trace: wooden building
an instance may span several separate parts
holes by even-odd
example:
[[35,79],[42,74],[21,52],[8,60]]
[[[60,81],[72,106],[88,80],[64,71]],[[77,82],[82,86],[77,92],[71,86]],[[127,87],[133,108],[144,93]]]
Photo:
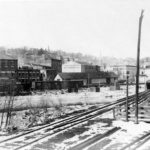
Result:
[[69,81],[76,81],[80,82],[79,81],[83,82],[83,85],[86,86],[95,86],[99,85],[114,84],[114,83],[117,79],[117,75],[115,73],[111,72],[99,72],[95,73],[61,73],[57,74],[57,75],[54,80],[57,81],[65,82],[66,80],[66,82]]

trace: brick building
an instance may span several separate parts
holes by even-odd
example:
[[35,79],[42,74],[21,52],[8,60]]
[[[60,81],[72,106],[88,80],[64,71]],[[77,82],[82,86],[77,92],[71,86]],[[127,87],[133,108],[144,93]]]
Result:
[[[28,65],[29,66],[35,68],[33,69],[38,69],[45,74],[45,77],[47,77],[47,73],[46,75],[47,70],[49,70],[48,73],[49,73],[51,69],[51,73],[53,74],[54,73],[56,72],[57,73],[62,72],[62,61],[60,57],[57,57],[52,54],[48,53],[49,54],[42,54],[40,55],[34,54],[31,52],[27,52],[24,56],[24,57],[19,59],[19,65],[20,67]],[[52,75],[50,75],[52,76],[54,75]],[[48,78],[49,80],[49,77]]]
[[33,69],[37,69],[41,71],[39,72],[43,74],[43,80],[46,81],[53,81],[55,77],[57,74],[62,72],[62,61],[58,59],[51,58],[51,62],[50,60],[51,63],[47,64],[43,63],[37,64],[39,63],[28,63],[28,66],[33,67]]
[[10,79],[11,78],[15,78],[15,71],[17,70],[18,66],[18,60],[7,55],[3,54],[4,55],[0,55],[0,78],[6,78]]
[[62,60],[52,58],[51,61],[51,69],[55,69],[57,73],[63,72],[62,71]]
[[16,78],[17,82],[19,82],[22,86],[24,90],[30,90],[33,85],[36,81],[40,81],[42,80],[42,76],[41,75],[40,70],[31,68],[32,67],[21,67],[23,68],[19,68],[16,72]]
[[16,81],[15,78],[16,76],[15,71],[17,70],[18,66],[18,60],[10,56],[5,54],[1,54],[0,57],[0,95],[7,95],[11,92],[13,92],[16,87],[15,85]]

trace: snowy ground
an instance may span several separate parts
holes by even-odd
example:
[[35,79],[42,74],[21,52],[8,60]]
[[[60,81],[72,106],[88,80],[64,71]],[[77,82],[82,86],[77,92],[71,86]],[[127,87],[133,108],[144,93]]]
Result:
[[[121,127],[121,130],[115,133],[109,137],[107,137],[103,140],[93,144],[94,145],[90,145],[86,150],[97,150],[97,146],[98,147],[103,150],[119,150],[127,144],[128,144],[134,140],[140,137],[146,133],[146,132],[150,132],[150,124],[142,122],[139,122],[139,124],[135,124],[134,122],[128,121],[130,122],[118,121],[113,121],[112,125],[114,126]],[[105,141],[110,141],[104,146],[100,147],[102,144],[103,143],[107,142]]]
[[[47,150],[71,150],[71,148],[93,137],[93,138],[97,135],[102,134],[106,132],[114,127],[119,127],[122,129],[101,141],[97,141],[97,142],[92,144],[85,148],[85,150],[97,150],[101,149],[114,150],[120,150],[122,145],[123,146],[132,141],[136,138],[147,132],[150,132],[150,124],[143,122],[139,122],[139,124],[135,124],[135,123],[130,121],[128,122],[117,120],[113,120],[113,117],[111,112],[108,113],[90,121],[82,124],[81,125],[68,130],[52,138],[48,138],[44,139],[44,141],[37,143],[29,149],[32,150],[38,150],[42,149]],[[100,145],[104,145],[101,148]]]
[[[70,113],[74,111],[85,109],[87,109],[91,106],[98,106],[117,100],[126,96],[126,86],[121,86],[121,90],[110,91],[109,87],[102,87],[99,92],[91,92],[90,89],[83,89],[78,91],[80,92],[76,93],[69,93],[61,94],[61,91],[54,91],[38,92],[28,96],[16,96],[15,99],[14,104],[14,108],[19,108],[20,110],[24,108],[26,108],[33,109],[34,107],[44,107],[41,109],[39,109],[39,114],[43,113],[45,107],[49,107],[48,112],[49,118],[56,118],[61,115],[64,114]],[[24,126],[27,126],[28,122],[29,116],[25,117],[25,113],[30,111],[28,110],[25,110],[21,111],[17,111],[13,117],[13,121],[12,124],[15,124],[17,127],[19,124],[19,128],[24,128]],[[129,86],[129,95],[135,94],[135,86]],[[1,97],[1,102],[0,109],[4,107],[3,106],[5,99],[9,99],[9,97]],[[44,115],[37,119],[40,120],[38,124],[42,122]],[[141,89],[140,87],[140,91],[141,91],[145,90],[143,85]],[[4,121],[6,116],[6,114],[5,113],[4,117]],[[0,123],[1,121],[1,116],[0,118]],[[37,108],[35,109],[37,112]]]
[[[91,92],[90,89],[85,89],[81,90],[80,89],[78,93],[69,93],[61,94],[61,91],[50,91],[33,93],[32,95],[26,96],[16,96],[15,99],[14,104],[14,108],[19,108],[30,107],[45,106],[45,105],[49,106],[60,105],[60,104],[65,105],[79,104],[84,103],[88,104],[103,103],[111,102],[118,99],[122,98],[126,96],[126,86],[121,86],[121,90],[110,91],[110,88],[108,87],[102,87],[100,90],[100,92]],[[135,86],[129,86],[129,95],[135,94]],[[6,97],[0,97],[1,101],[0,109],[3,108],[3,105],[5,101]],[[140,91],[143,91],[145,87],[143,86],[145,85],[141,85]],[[8,96],[7,99],[9,98]]]
[[[93,106],[99,104],[99,105],[117,100],[126,96],[126,86],[121,86],[121,90],[111,91],[110,92],[109,87],[102,88],[101,87],[100,92],[90,92],[90,90],[85,90],[85,89],[76,93],[67,93],[63,94],[62,95],[60,91],[53,91],[41,92],[28,96],[21,96],[15,97],[15,101],[14,106],[22,108],[27,106],[31,107],[44,105],[48,106],[52,106],[49,109],[49,113],[56,116],[57,118],[57,113],[58,113],[55,107],[53,107],[57,105],[61,105],[64,113],[69,113],[73,111],[85,109],[89,109],[87,108],[93,105]],[[39,143],[37,143],[36,148],[42,149],[44,145],[51,148],[51,149],[58,150],[56,149],[63,150],[67,149],[70,147],[89,138],[98,134],[102,133],[108,129],[113,127],[114,126],[118,126],[125,130],[127,134],[127,138],[136,136],[138,134],[140,134],[146,130],[146,131],[150,129],[150,125],[142,122],[140,124],[136,125],[132,122],[115,121],[111,120],[113,119],[112,112],[108,113],[103,116],[104,120],[103,122],[100,117],[100,119],[99,120],[95,120],[89,123],[81,125],[80,127],[76,127],[71,130],[73,131],[69,131],[62,134],[50,140],[45,138],[45,142]],[[14,118],[14,120],[15,124],[19,119],[18,118],[23,116],[25,111],[17,111],[16,122]],[[135,94],[135,86],[129,86],[129,95],[131,95]],[[1,108],[4,101],[5,97],[1,97]],[[1,139],[2,139],[6,138],[2,131],[0,138]],[[139,132],[136,132],[136,135],[132,134],[131,133],[135,129]],[[140,91],[143,91],[145,87],[143,85],[141,89],[140,87]],[[117,136],[113,138],[119,140],[118,135],[115,135]],[[50,143],[51,145],[48,144]]]

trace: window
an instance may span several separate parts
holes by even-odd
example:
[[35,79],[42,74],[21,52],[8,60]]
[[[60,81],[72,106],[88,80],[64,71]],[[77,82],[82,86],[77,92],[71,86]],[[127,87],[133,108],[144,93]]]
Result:
[[3,62],[4,68],[8,68],[8,61],[7,60]]
[[14,61],[10,61],[10,66],[11,68],[15,68],[15,62]]

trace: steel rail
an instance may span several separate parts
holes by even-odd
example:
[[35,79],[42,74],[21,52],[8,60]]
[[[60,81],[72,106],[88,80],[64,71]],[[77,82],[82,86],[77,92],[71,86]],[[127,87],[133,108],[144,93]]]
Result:
[[[61,131],[59,130],[60,133],[61,132],[63,131],[68,128],[67,124],[71,124],[71,126],[74,126],[80,123],[84,122],[97,116],[101,114],[109,111],[117,105],[120,104],[118,105],[123,105],[125,102],[125,98],[121,99],[116,101],[116,102],[109,104],[106,105],[99,108],[97,108],[93,110],[88,111],[80,114],[75,117],[61,121],[58,123],[63,122],[63,123],[60,124],[56,123],[59,125],[57,125],[52,128],[47,129],[47,131],[52,130],[54,130],[64,126],[64,127],[67,126],[67,127],[62,129]],[[38,141],[47,137],[55,134],[59,132],[57,132],[56,132],[52,134],[47,134],[38,139],[35,140],[29,143],[27,143],[27,144],[17,148],[16,150],[32,144]],[[149,94],[149,91],[145,92],[143,92],[139,94],[141,97],[145,95],[145,94]],[[133,100],[134,100],[135,95],[131,96],[128,98]],[[95,115],[90,116],[90,114],[93,114],[91,113],[95,113]],[[14,139],[15,138],[10,138],[12,139],[7,139],[7,141]],[[6,142],[6,140],[2,141],[1,142],[1,143]],[[64,122],[62,121],[66,121],[66,120],[68,121],[64,123]],[[25,134],[21,135],[18,137],[25,135]],[[52,124],[48,125],[48,126],[52,126],[50,125]],[[30,134],[28,133],[30,132],[26,133],[26,134]],[[36,131],[38,130],[33,130]],[[130,101],[132,100],[128,100]],[[76,117],[76,121],[75,119]],[[46,128],[45,126],[44,128]],[[79,118],[80,117],[82,118]]]
[[[72,127],[84,122],[94,118],[100,115],[113,109],[116,104],[117,103],[113,104],[112,104],[106,107],[103,106],[101,109],[97,110],[97,112],[94,112],[96,113],[91,115],[87,114],[88,115],[83,117],[85,118],[78,118],[78,119],[71,122],[69,122],[69,126],[68,127],[68,123],[61,124],[53,128],[52,130],[54,130],[60,127],[62,128],[63,126],[64,128],[60,130],[55,132],[56,133],[49,133],[35,140],[33,140],[33,141],[19,147],[13,150],[18,150],[24,148],[33,144],[36,143],[36,142],[41,140],[45,138],[50,136],[55,135],[69,128],[70,127]],[[125,102],[123,101],[118,101],[117,104],[122,104]],[[143,98],[142,96],[144,95],[140,95],[141,99]],[[67,126],[67,127],[65,126],[66,124]],[[150,94],[149,91],[148,93]]]
[[[45,128],[58,124],[63,123],[65,121],[70,121],[76,119],[81,116],[84,115],[89,114],[87,113],[91,113],[98,110],[109,106],[113,104],[118,104],[116,103],[121,102],[125,100],[127,98],[123,98],[121,99],[120,99],[115,102],[113,102],[109,104],[107,104],[98,108],[86,111],[87,112],[83,112],[79,114],[78,114],[75,116],[66,118],[57,122],[52,123],[47,125],[45,125],[39,128],[28,131],[19,135],[17,135],[14,137],[13,137],[0,141],[0,144],[13,139],[18,138],[25,135],[38,131],[42,129],[43,130]],[[129,96],[129,99],[136,97],[134,96],[136,95],[133,95]],[[140,95],[144,93],[145,92],[141,92]]]
[[150,132],[147,133],[138,138],[126,145],[122,148],[119,150],[127,150],[125,149],[135,150],[140,147],[150,139]]

